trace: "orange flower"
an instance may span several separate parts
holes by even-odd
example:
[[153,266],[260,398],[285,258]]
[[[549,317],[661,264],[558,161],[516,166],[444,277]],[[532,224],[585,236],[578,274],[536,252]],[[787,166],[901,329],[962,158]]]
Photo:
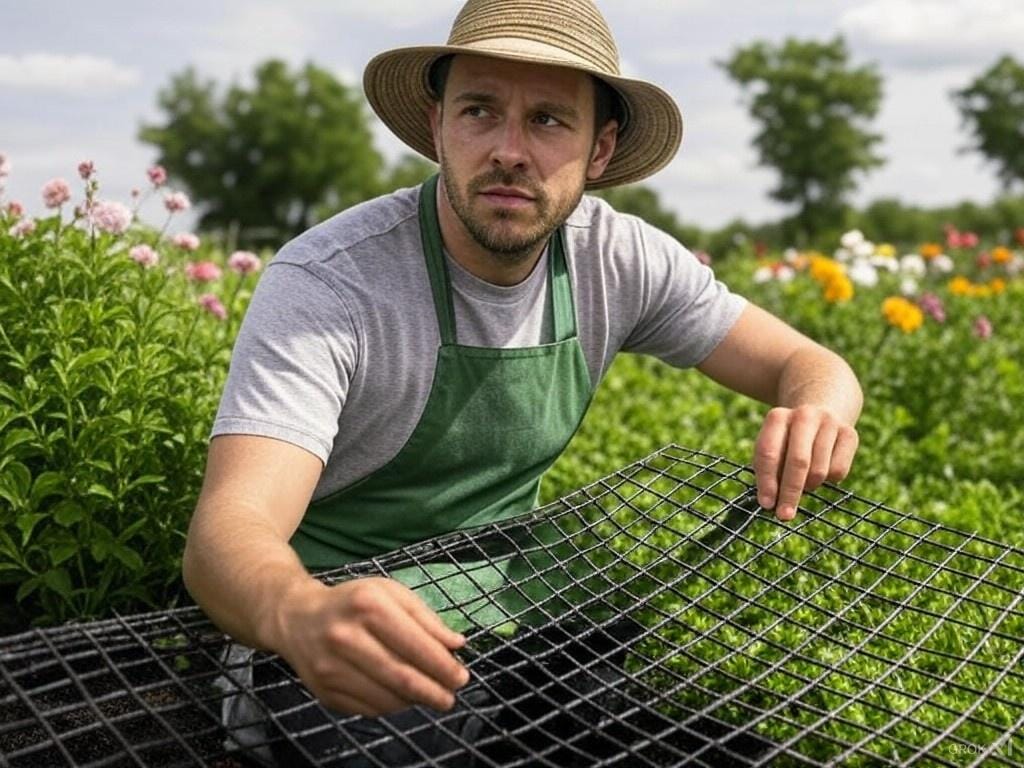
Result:
[[992,260],[996,263],[1004,264],[1010,261],[1012,257],[1012,252],[1007,248],[1003,246],[998,246],[992,249],[991,254]]
[[941,245],[937,243],[926,243],[920,246],[920,255],[926,259],[932,259],[942,254],[943,250]]
[[882,306],[882,312],[888,322],[895,327],[899,328],[905,333],[910,333],[921,327],[924,318],[923,313],[918,305],[902,297],[894,296],[886,299]]
[[839,276],[845,276],[845,270],[842,264],[826,257],[820,256],[811,256],[810,272],[812,277],[819,282],[826,285],[832,280]]
[[948,287],[951,294],[958,295],[969,295],[972,288],[972,284],[969,279],[961,275],[955,277],[949,282]]
[[844,274],[839,274],[826,282],[824,286],[824,298],[829,303],[839,303],[849,301],[854,296],[854,289],[851,280]]
[[1000,294],[1004,292],[1006,288],[1006,281],[1002,278],[994,278],[990,281],[989,286],[994,294]]

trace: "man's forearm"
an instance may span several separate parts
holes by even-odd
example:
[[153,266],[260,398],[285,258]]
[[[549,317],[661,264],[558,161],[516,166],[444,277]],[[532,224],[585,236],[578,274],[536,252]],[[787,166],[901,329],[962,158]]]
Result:
[[280,631],[281,609],[299,598],[303,590],[323,587],[307,571],[292,548],[269,526],[255,523],[242,507],[219,511],[215,514],[197,515],[190,530],[183,558],[183,577],[186,587],[196,602],[216,625],[240,643],[256,648],[275,651]]
[[789,357],[779,377],[776,405],[793,409],[802,405],[816,405],[830,410],[840,419],[851,426],[855,424],[860,415],[863,404],[863,394],[855,373],[841,357],[823,347],[818,346],[799,349]]

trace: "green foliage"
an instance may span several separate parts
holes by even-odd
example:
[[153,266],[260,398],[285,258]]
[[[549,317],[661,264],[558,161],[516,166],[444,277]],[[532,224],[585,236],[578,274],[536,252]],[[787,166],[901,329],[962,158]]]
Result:
[[736,50],[727,61],[716,62],[744,89],[751,115],[761,126],[754,140],[762,165],[777,169],[780,183],[770,194],[776,200],[799,205],[797,237],[791,239],[799,246],[808,244],[802,236],[811,237],[830,229],[834,231],[846,226],[846,198],[855,189],[854,174],[883,165],[883,158],[872,154],[872,149],[882,138],[854,122],[876,116],[882,95],[881,79],[873,65],[850,69],[844,38],[839,37],[828,43],[788,39],[779,47],[760,41]]
[[964,126],[970,129],[974,143],[964,151],[978,151],[998,167],[998,175],[1005,191],[1009,191],[1016,182],[1024,183],[1024,153],[1020,150],[1024,138],[1024,67],[1009,55],[1003,55],[987,70],[962,89],[953,91],[951,95],[961,115]]
[[294,75],[281,60],[268,60],[255,69],[255,85],[250,91],[234,83],[222,100],[218,98],[213,81],[201,82],[192,67],[173,77],[170,86],[160,91],[159,104],[167,119],[163,125],[143,125],[139,132],[140,140],[155,145],[160,151],[158,162],[165,167],[172,178],[186,186],[192,198],[204,208],[200,221],[201,228],[223,228],[237,221],[243,230],[262,229],[277,230],[271,241],[279,243],[315,224],[313,212],[324,205],[333,212],[379,194],[383,161],[373,145],[365,103],[359,93],[338,81],[328,72],[310,63]]
[[181,598],[180,565],[186,530],[201,485],[209,425],[220,398],[234,331],[250,291],[240,289],[247,278],[228,271],[222,281],[231,296],[229,322],[219,322],[197,304],[197,285],[183,277],[183,255],[161,245],[161,263],[145,269],[128,255],[129,243],[158,245],[156,233],[136,228],[122,237],[63,224],[58,214],[41,220],[31,235],[9,235],[13,219],[0,215],[0,584],[16,586],[15,599],[37,624],[109,615],[109,611],[170,607]]

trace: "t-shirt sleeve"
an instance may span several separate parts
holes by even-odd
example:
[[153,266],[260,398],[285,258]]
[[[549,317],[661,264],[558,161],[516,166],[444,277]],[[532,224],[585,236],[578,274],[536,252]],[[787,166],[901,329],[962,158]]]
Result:
[[339,418],[358,360],[358,340],[354,322],[341,297],[327,284],[300,265],[272,261],[261,276],[246,311],[232,351],[229,371],[210,435],[251,434],[286,440],[315,454],[326,464],[337,432]]
[[638,219],[640,230],[639,244],[641,253],[635,256],[639,262],[637,271],[639,279],[633,286],[640,309],[638,321],[623,343],[623,351],[652,355],[675,367],[686,368],[700,364],[726,336],[747,304],[747,300],[729,289],[715,274],[711,268],[701,263],[694,254],[670,235]]

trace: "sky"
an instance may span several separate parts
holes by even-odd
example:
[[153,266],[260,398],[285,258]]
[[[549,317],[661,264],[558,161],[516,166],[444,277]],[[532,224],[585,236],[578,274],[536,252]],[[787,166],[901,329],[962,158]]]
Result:
[[[715,62],[727,59],[736,48],[760,39],[780,45],[787,37],[826,41],[843,34],[853,67],[875,62],[883,79],[883,105],[869,129],[884,136],[877,148],[887,165],[861,177],[852,202],[859,206],[884,196],[923,206],[989,201],[999,192],[995,168],[976,153],[963,151],[972,143],[948,93],[969,83],[1005,53],[1015,55],[1024,39],[1024,1],[1008,0],[596,0],[617,39],[623,74],[656,82],[677,100],[686,123],[682,145],[673,162],[647,181],[683,222],[713,229],[739,217],[751,223],[775,219],[793,211],[768,197],[777,177],[773,170],[759,166],[751,141],[758,127],[746,112],[739,88]],[[224,91],[232,81],[250,87],[255,64],[273,56],[297,68],[309,60],[358,87],[365,63],[380,51],[405,45],[444,43],[460,0],[219,0],[178,0],[174,3],[50,0],[46,3],[0,0],[0,149],[12,163],[4,199],[22,201],[30,215],[44,214],[40,188],[53,177],[65,177],[81,200],[77,163],[88,158],[97,166],[101,197],[129,203],[132,187],[147,187],[146,169],[157,160],[157,150],[135,139],[140,124],[163,122],[156,94],[190,64]],[[391,161],[410,150],[374,119],[376,147]],[[161,227],[167,216],[155,195],[139,211],[145,221]],[[195,211],[176,215],[167,232],[190,231]]]

